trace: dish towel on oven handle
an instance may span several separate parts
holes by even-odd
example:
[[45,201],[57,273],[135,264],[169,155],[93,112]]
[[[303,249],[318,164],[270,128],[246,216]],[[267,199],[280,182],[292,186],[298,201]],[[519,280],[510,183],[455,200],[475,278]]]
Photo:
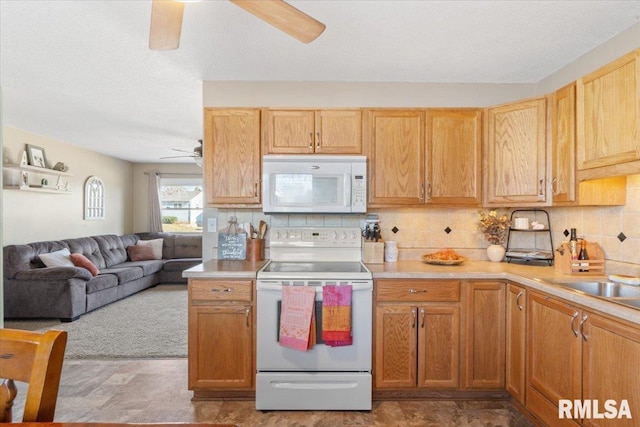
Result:
[[311,286],[283,286],[282,291],[282,303],[280,323],[279,340],[281,346],[301,351],[308,351],[306,350],[314,345],[310,340],[310,335],[314,308],[315,294],[315,288]]
[[325,344],[332,347],[345,346],[352,345],[353,341],[351,330],[351,315],[352,285],[346,285],[338,286],[332,285],[325,285],[323,289],[322,320],[322,338]]

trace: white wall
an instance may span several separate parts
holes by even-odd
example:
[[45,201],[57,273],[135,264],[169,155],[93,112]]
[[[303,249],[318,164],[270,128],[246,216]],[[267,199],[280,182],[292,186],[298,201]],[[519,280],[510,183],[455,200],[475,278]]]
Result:
[[133,201],[133,232],[145,232],[149,231],[149,203],[148,198],[149,172],[157,171],[163,174],[170,174],[202,175],[202,169],[193,162],[189,163],[172,164],[156,163],[137,163],[133,165],[132,183],[134,196]]
[[[2,190],[2,197],[4,208],[2,216],[3,245],[27,243],[38,241],[53,240],[103,234],[123,234],[132,232],[132,209],[133,193],[131,184],[133,167],[132,163],[73,146],[69,144],[14,128],[4,127],[3,163],[18,163],[26,144],[31,144],[43,148],[50,166],[61,160],[69,166],[71,194],[53,194],[11,190]],[[102,220],[83,220],[84,184],[87,178],[94,175],[98,176],[104,181],[106,192],[106,218]],[[4,182],[15,179],[16,172],[3,171]],[[56,176],[47,176],[48,181],[56,180]]]

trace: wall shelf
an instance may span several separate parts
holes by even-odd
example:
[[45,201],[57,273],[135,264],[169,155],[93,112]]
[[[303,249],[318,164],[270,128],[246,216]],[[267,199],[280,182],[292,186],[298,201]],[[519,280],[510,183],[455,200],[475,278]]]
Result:
[[34,166],[13,164],[3,164],[3,169],[19,171],[25,171],[27,172],[41,174],[57,176],[72,177],[73,175],[67,172],[63,172],[47,168],[43,168]]
[[[27,165],[11,164],[3,164],[2,167],[5,170],[18,173],[25,172],[30,175],[40,175],[57,176],[59,184],[61,178],[72,177],[73,175],[67,172]],[[60,189],[50,186],[5,185],[2,190],[14,190],[55,194],[71,194],[71,190]],[[17,181],[11,179],[7,184],[20,184],[20,176]]]
[[60,190],[53,188],[30,187],[7,186],[3,186],[3,190],[14,190],[45,193],[66,194],[71,194],[71,191]]

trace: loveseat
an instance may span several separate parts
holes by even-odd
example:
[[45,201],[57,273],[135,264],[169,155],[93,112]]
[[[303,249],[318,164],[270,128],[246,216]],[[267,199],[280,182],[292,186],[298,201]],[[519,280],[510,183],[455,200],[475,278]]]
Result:
[[[63,321],[73,321],[85,313],[160,283],[186,283],[186,279],[182,278],[182,271],[202,262],[202,236],[161,233],[139,233],[122,236],[104,235],[55,241],[46,241],[20,245],[11,245],[4,247],[4,318],[59,318]],[[153,246],[157,249],[154,260],[139,255],[139,246]],[[58,258],[63,255],[63,266],[46,267],[41,258],[43,254],[48,264],[52,264],[50,258],[53,253]],[[65,254],[71,254],[72,264],[68,265]],[[162,248],[160,255],[159,238]]]

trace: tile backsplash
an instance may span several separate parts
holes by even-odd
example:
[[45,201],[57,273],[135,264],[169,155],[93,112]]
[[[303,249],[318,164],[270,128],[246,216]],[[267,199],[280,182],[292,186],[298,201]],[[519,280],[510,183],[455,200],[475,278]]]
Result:
[[[378,215],[383,239],[398,241],[399,259],[418,259],[423,253],[444,248],[451,248],[473,259],[486,260],[486,248],[488,244],[478,229],[479,213],[490,209],[466,208],[408,208],[376,210],[369,211]],[[601,244],[607,260],[607,272],[640,275],[640,174],[627,177],[627,202],[626,206],[606,207],[555,207],[543,208],[549,213],[554,250],[561,242],[568,240],[562,232],[573,227],[577,229],[578,236]],[[230,216],[236,216],[239,223],[251,221],[255,226],[262,219],[271,226],[348,227],[362,227],[364,215],[320,215],[288,214],[266,215],[259,210],[241,209],[206,209],[205,217],[217,217],[218,230],[226,229]],[[549,247],[548,233],[513,233],[511,247],[537,247],[541,249]],[[217,233],[205,233],[204,248],[204,259],[216,258]],[[546,217],[538,213],[529,220],[546,222]],[[622,242],[617,236],[622,232],[627,238]],[[498,209],[499,212],[512,213],[509,209]]]

